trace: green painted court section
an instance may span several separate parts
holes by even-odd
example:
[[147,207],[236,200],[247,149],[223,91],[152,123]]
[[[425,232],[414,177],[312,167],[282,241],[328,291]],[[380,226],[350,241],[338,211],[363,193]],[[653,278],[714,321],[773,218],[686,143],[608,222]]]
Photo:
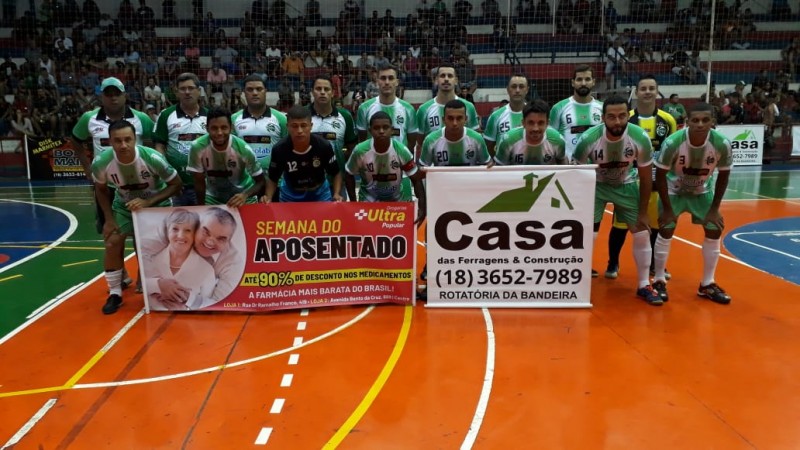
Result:
[[[25,322],[30,314],[38,308],[78,284],[87,282],[102,272],[103,244],[95,229],[93,193],[88,185],[13,187],[0,185],[0,200],[16,200],[50,205],[69,211],[78,219],[77,230],[61,245],[20,265],[0,273],[0,337],[4,336]],[[734,168],[725,200],[792,199],[800,201],[800,170],[800,166],[788,166],[774,169],[767,166]],[[31,244],[7,242],[0,235],[0,256],[4,248]],[[100,309],[105,299],[97,298],[96,316],[101,317]],[[0,260],[0,271],[14,262]],[[2,202],[0,202],[0,219],[2,216]]]

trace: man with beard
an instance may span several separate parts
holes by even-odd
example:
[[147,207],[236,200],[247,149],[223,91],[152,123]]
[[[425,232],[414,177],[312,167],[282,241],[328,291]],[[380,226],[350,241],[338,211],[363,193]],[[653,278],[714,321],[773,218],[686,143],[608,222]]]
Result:
[[526,76],[521,74],[511,75],[507,87],[507,91],[509,98],[508,104],[499,108],[489,116],[483,136],[487,144],[488,149],[491,155],[495,155],[495,145],[500,142],[503,136],[511,130],[522,126],[523,116],[523,109],[526,105],[525,100],[529,91],[529,84]]
[[[639,126],[647,132],[656,158],[665,139],[677,130],[677,125],[672,115],[658,108],[656,104],[656,99],[658,95],[658,85],[653,75],[644,75],[636,85],[637,107],[630,111],[629,123]],[[611,279],[617,278],[619,269],[619,256],[627,235],[627,227],[625,223],[621,222],[615,214],[610,232],[608,245],[609,259],[605,277]],[[658,196],[654,189],[651,195],[648,207],[648,214],[650,218],[650,240],[652,249],[658,234]],[[651,275],[653,275],[654,266],[651,261]],[[655,181],[655,173],[653,173],[653,181]],[[665,277],[670,278],[669,272]]]
[[560,132],[564,138],[566,146],[566,152],[568,159],[572,160],[578,139],[582,133],[591,127],[600,124],[602,120],[602,102],[594,99],[591,93],[595,83],[592,67],[585,65],[579,65],[574,70],[573,78],[571,82],[573,89],[573,95],[555,104],[550,113],[550,126]]
[[262,167],[258,164],[255,154],[245,141],[231,134],[232,123],[229,111],[221,108],[215,108],[208,113],[207,120],[208,134],[193,142],[189,155],[187,169],[192,175],[199,205],[217,205],[226,204],[230,207],[237,208],[245,204],[258,203],[257,195],[264,187],[265,183]]
[[[418,109],[416,115],[417,127],[420,132],[417,142],[417,146],[418,152],[422,147],[423,141],[430,134],[441,129],[444,125],[444,115],[445,105],[452,100],[462,100],[455,94],[455,89],[460,84],[453,65],[442,65],[438,67],[436,75],[436,83],[438,88],[436,96],[423,104]],[[479,122],[476,110],[473,104],[469,102],[464,102],[466,115],[466,127],[475,130],[479,128]]]
[[522,127],[515,128],[505,134],[498,145],[494,160],[499,165],[558,165],[567,163],[564,147],[564,140],[558,132],[548,126],[548,115],[550,111],[549,105],[542,100],[536,100],[522,110]]
[[594,238],[596,239],[607,202],[612,204],[620,220],[626,223],[633,236],[633,255],[637,266],[638,284],[636,295],[651,305],[659,306],[663,304],[662,296],[650,286],[649,271],[652,253],[650,245],[647,206],[652,188],[652,143],[643,128],[628,123],[629,113],[626,100],[618,96],[613,96],[605,101],[602,108],[602,123],[591,128],[581,135],[576,146],[574,156],[575,161],[581,164],[589,163],[598,165],[596,183],[594,215]]

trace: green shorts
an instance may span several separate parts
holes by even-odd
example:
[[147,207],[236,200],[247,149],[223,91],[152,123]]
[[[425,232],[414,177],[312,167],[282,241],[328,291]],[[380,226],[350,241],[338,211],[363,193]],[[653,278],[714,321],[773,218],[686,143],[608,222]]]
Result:
[[128,209],[124,207],[120,208],[115,205],[112,209],[114,217],[119,229],[119,234],[126,235],[133,235],[134,231],[132,216],[132,213]]
[[607,203],[612,203],[615,208],[614,210],[620,221],[627,224],[636,224],[638,216],[639,192],[639,183],[628,183],[618,186],[614,186],[603,183],[597,183],[596,187],[594,217],[594,223],[601,222]]
[[[718,227],[712,223],[703,223],[704,219],[710,208],[713,201],[714,193],[711,191],[698,195],[676,195],[670,194],[669,198],[676,221],[681,214],[688,211],[692,216],[692,224],[701,224],[705,229],[712,230],[718,230]],[[663,225],[663,228],[672,229],[676,227],[676,222]],[[660,204],[660,210],[664,208]]]

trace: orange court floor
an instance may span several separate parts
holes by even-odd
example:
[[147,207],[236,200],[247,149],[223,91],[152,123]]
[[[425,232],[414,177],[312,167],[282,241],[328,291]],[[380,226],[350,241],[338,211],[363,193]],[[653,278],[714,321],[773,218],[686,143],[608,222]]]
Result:
[[[701,269],[702,230],[681,217],[668,266],[673,276],[669,284],[670,300],[662,307],[651,307],[635,297],[635,278],[629,238],[623,253],[619,279],[604,279],[608,215],[595,245],[594,266],[602,274],[592,282],[592,309],[441,309],[392,305],[324,308],[260,314],[182,313],[142,313],[142,296],[127,289],[123,308],[111,317],[99,313],[107,292],[103,278],[95,278],[53,309],[0,342],[0,444],[3,449],[449,449],[800,449],[800,286],[739,260],[724,247],[716,278],[734,299],[725,307],[695,296]],[[782,197],[759,194],[725,198],[722,209],[728,231],[756,222],[800,216],[800,195],[791,195],[800,183],[792,181]],[[11,302],[6,280],[0,272],[0,303]],[[130,273],[136,272],[135,257],[127,262]],[[799,255],[793,248],[779,248],[781,253]]]

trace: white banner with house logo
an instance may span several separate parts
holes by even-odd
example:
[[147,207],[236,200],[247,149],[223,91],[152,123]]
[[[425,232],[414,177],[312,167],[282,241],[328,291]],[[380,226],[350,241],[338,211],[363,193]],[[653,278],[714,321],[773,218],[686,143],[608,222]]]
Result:
[[750,165],[761,165],[763,160],[764,146],[764,125],[720,125],[715,128],[722,134],[730,140],[733,154],[733,161],[735,166]]
[[590,307],[594,196],[595,190],[595,166],[515,166],[487,168],[431,168],[427,175],[428,218],[427,223],[427,271],[428,307]]

